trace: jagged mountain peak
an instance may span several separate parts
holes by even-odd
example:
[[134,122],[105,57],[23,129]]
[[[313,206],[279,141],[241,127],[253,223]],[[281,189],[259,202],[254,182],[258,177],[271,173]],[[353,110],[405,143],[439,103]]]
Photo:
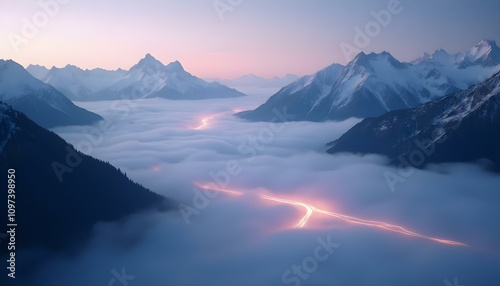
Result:
[[81,68],[75,65],[70,64],[66,64],[68,65],[64,66],[64,68],[69,69],[82,70]]
[[181,63],[177,60],[172,62],[167,65],[165,65],[160,61],[148,53],[135,65],[130,69],[130,72],[138,71],[143,72],[148,70],[155,71],[162,71],[168,73],[180,73],[185,71]]
[[46,66],[37,64],[29,64],[27,68],[27,69],[32,68],[37,68],[48,69]]
[[166,66],[166,70],[172,72],[183,72],[185,71],[182,65],[179,61],[175,60],[177,61],[172,62],[167,65]]
[[474,64],[479,64],[483,66],[489,66],[498,65],[500,62],[500,49],[497,45],[495,40],[482,40],[477,44],[470,49],[464,54],[463,59],[460,64],[460,68],[464,68]]
[[348,66],[351,66],[352,68],[359,67],[363,67],[369,69],[373,69],[373,65],[379,63],[389,63],[393,68],[402,69],[406,66],[391,55],[388,51],[384,51],[380,53],[372,52],[368,54],[363,53],[365,52],[360,52],[355,58]]
[[36,78],[40,80],[41,80],[49,73],[50,69],[42,65],[30,64],[26,69],[28,72]]
[[452,54],[443,49],[437,49],[425,60],[421,62],[426,62],[434,64],[436,64],[444,66],[452,66],[457,64],[463,56],[461,55],[463,54]]
[[[442,49],[438,49],[431,55],[425,53],[419,60],[409,63],[401,62],[385,51],[380,53],[360,53],[346,66],[337,71],[332,72],[330,76],[326,68],[310,76],[306,76],[299,79],[283,88],[266,102],[254,110],[241,112],[236,116],[255,121],[267,121],[273,118],[272,110],[286,107],[296,113],[294,120],[318,121],[331,120],[342,120],[352,117],[358,117],[363,118],[377,116],[391,110],[410,108],[443,96],[447,94],[464,90],[484,79],[488,78],[500,70],[500,58],[491,53],[484,59],[460,67],[466,53],[450,54]],[[493,46],[494,41],[484,41],[480,46]]]
[[482,40],[477,44],[473,47],[483,47],[498,48],[496,41],[491,39],[483,39],[485,40]]
[[68,72],[73,73],[77,72],[81,72],[84,70],[79,67],[75,65],[69,64],[68,64],[61,68],[54,66],[48,71],[48,72],[46,76],[48,77],[52,76],[56,73],[61,73]]
[[6,60],[4,60],[0,59],[0,69],[1,67],[3,71],[4,70],[7,68],[12,68],[18,70],[24,70],[24,69],[21,65],[14,61],[10,59]]
[[115,82],[105,88],[100,90],[92,95],[93,99],[98,100],[102,100],[118,98],[144,98],[159,97],[173,99],[198,99],[222,97],[237,97],[245,95],[218,83],[208,83],[184,70],[183,66],[178,60],[165,65],[148,53],[147,55],[131,68],[128,72]]
[[436,49],[432,54],[432,56],[450,55],[447,51],[441,48],[440,49]]
[[14,92],[20,92],[15,88],[21,85],[35,87],[39,87],[44,84],[35,78],[28,72],[19,64],[12,60],[0,60],[0,97],[4,96],[3,97],[4,99],[9,98],[13,96]]
[[60,71],[64,70],[74,72],[82,72],[86,70],[78,66],[70,64],[68,64],[63,67],[64,68],[58,68],[54,67],[50,70],[60,70]]
[[431,55],[429,53],[425,52],[423,52],[419,57],[412,61],[411,62],[411,63],[416,64],[423,62],[429,59],[430,57],[431,59]]
[[143,60],[150,61],[158,61],[156,58],[149,53],[147,53],[143,59]]
[[155,70],[166,67],[163,64],[149,53],[148,53],[135,65],[130,69],[130,71],[139,70],[149,69],[150,68]]
[[49,128],[57,126],[76,125],[83,125],[92,124],[103,119],[98,115],[76,106],[66,97],[52,86],[37,79],[33,76],[19,64],[11,60],[4,61],[0,59],[0,99],[17,110],[25,113],[28,117],[44,127]]
[[360,59],[364,60],[365,59],[371,60],[376,59],[392,59],[396,60],[390,53],[386,51],[383,51],[379,53],[373,52],[368,53],[361,52],[355,57],[353,61],[359,60]]

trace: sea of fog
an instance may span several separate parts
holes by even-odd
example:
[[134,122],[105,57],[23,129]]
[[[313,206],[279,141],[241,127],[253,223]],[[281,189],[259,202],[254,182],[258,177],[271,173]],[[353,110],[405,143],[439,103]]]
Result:
[[[388,172],[399,174],[396,168],[387,166],[388,159],[381,156],[342,154],[333,156],[325,153],[327,143],[337,138],[361,120],[353,119],[342,122],[293,122],[285,123],[247,122],[232,116],[235,112],[254,108],[268,99],[269,92],[261,92],[243,98],[190,101],[157,99],[76,103],[82,107],[100,114],[107,121],[93,127],[66,127],[53,130],[81,151],[117,166],[136,182],[177,202],[178,207],[168,212],[140,214],[120,222],[99,224],[94,230],[91,242],[75,256],[49,256],[43,268],[34,278],[38,285],[66,286],[109,285],[137,286],[170,285],[226,285],[231,286],[304,285],[500,285],[500,239],[500,176],[485,172],[480,165],[452,164],[433,165],[425,170],[414,170],[391,188],[386,178]],[[209,184],[211,191],[200,188]]]

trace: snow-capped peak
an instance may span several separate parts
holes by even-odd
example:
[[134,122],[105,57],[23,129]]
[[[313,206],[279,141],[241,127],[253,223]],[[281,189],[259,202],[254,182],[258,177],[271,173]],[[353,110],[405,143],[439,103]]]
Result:
[[477,44],[472,48],[498,48],[498,47],[495,40],[487,39],[483,40],[482,40]]
[[19,64],[11,60],[4,61],[0,59],[0,100],[10,105],[15,109],[22,112],[37,123],[43,127],[49,128],[57,126],[92,124],[102,119],[100,116],[78,107],[75,105],[66,97],[52,86],[37,79],[33,76]]
[[45,77],[49,71],[50,70],[46,67],[41,65],[36,65],[30,64],[26,69],[28,72],[38,79],[41,79]]
[[234,97],[243,96],[244,94],[217,83],[208,83],[184,70],[183,66],[178,60],[165,65],[150,54],[148,54],[129,70],[129,71],[113,84],[95,93],[94,96],[100,100],[107,99],[130,97],[137,98],[160,97],[172,99],[187,99],[189,98],[198,99],[214,97]]
[[360,52],[359,54],[355,56],[355,58],[347,65],[350,66],[362,66],[366,64],[368,60],[367,54],[363,52]]
[[71,64],[67,64],[64,68],[64,69],[79,70],[79,71],[82,70],[82,69],[76,66]]
[[167,65],[166,66],[166,70],[170,72],[183,72],[185,71],[182,65],[179,61],[175,60],[177,61],[172,62]]
[[439,61],[445,61],[450,59],[451,58],[451,54],[450,54],[443,49],[438,49],[434,51],[434,52],[431,56],[432,59]]
[[158,60],[149,53],[147,53],[143,59],[143,60],[148,61],[156,61]]
[[468,64],[477,62],[482,61],[485,65],[494,64],[498,64],[498,61],[500,61],[500,49],[494,40],[483,40],[477,44],[464,54],[464,61],[467,61]]
[[362,52],[358,54],[355,58],[348,66],[351,69],[357,69],[361,67],[365,69],[372,70],[377,66],[388,64],[396,69],[404,69],[406,66],[402,63],[393,57],[389,52],[384,51],[380,53],[373,53],[366,54]]
[[8,69],[12,69],[13,72],[15,70],[20,71],[25,69],[22,66],[10,59],[8,60],[1,60],[0,58],[0,71],[4,72],[5,71]]
[[429,59],[432,56],[429,53],[425,52],[422,54],[416,59],[411,62],[411,63],[416,64],[423,62]]
[[158,70],[164,68],[164,67],[163,63],[162,63],[150,54],[146,54],[144,58],[143,58],[135,65],[129,70],[131,71],[136,70],[140,70],[149,69]]
[[11,60],[0,60],[0,100],[7,100],[11,98],[15,97],[19,94],[24,92],[25,87],[29,87],[33,89],[43,88],[44,84],[40,81],[35,78],[30,74],[19,64]]

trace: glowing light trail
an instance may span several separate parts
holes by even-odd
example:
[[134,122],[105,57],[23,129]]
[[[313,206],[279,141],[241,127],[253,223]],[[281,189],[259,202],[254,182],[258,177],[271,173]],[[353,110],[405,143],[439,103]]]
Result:
[[297,206],[303,207],[306,209],[306,213],[302,218],[295,226],[295,228],[303,228],[307,223],[312,214],[316,209],[316,208],[308,204],[300,202],[283,199],[277,198],[271,196],[265,195],[259,195],[260,198],[268,200],[282,203]]
[[[401,226],[391,224],[379,221],[361,219],[355,217],[320,209],[310,204],[304,202],[280,198],[263,194],[257,194],[258,197],[265,200],[276,202],[306,209],[306,212],[299,222],[293,227],[297,228],[301,228],[305,227],[311,217],[314,213],[323,215],[335,218],[351,224],[363,225],[364,226],[402,234],[407,236],[416,237],[448,245],[457,246],[467,246],[466,244],[451,240],[432,237],[421,234],[408,230]],[[233,195],[243,195],[244,193],[239,191],[224,189],[208,185],[194,184],[201,188],[214,190]]]
[[202,124],[192,129],[198,130],[203,129],[208,125],[208,121],[214,118],[212,117],[206,117],[208,118],[204,118],[201,120]]

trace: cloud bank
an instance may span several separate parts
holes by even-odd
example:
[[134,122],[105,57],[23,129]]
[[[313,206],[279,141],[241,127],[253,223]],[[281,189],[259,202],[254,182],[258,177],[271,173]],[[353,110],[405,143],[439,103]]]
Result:
[[[233,117],[234,110],[253,108],[263,101],[266,96],[251,96],[241,99],[211,100],[195,102],[154,99],[135,102],[110,102],[86,103],[81,106],[106,118],[106,124],[98,128],[69,127],[54,129],[58,134],[88,154],[110,162],[125,171],[129,177],[149,188],[196,210],[188,218],[179,210],[163,213],[139,214],[123,222],[102,224],[95,228],[92,240],[84,250],[73,256],[51,256],[34,278],[38,285],[257,285],[443,285],[457,277],[461,285],[497,285],[500,279],[495,273],[500,265],[498,212],[500,177],[486,172],[480,166],[465,164],[432,165],[428,170],[417,170],[392,193],[383,175],[387,171],[396,171],[386,165],[387,158],[373,155],[361,156],[349,154],[327,155],[325,144],[337,138],[360,120],[352,119],[342,122],[313,123],[309,122],[270,123],[249,123]],[[424,235],[464,242],[468,247],[453,246],[351,223],[316,213],[312,214],[304,228],[292,228],[305,214],[304,208],[264,200],[258,196],[263,193],[277,197],[303,201],[316,207],[368,220],[375,220],[401,226]],[[208,183],[245,194],[240,196],[222,192],[197,202],[193,200],[204,190],[194,187],[195,182]]]

